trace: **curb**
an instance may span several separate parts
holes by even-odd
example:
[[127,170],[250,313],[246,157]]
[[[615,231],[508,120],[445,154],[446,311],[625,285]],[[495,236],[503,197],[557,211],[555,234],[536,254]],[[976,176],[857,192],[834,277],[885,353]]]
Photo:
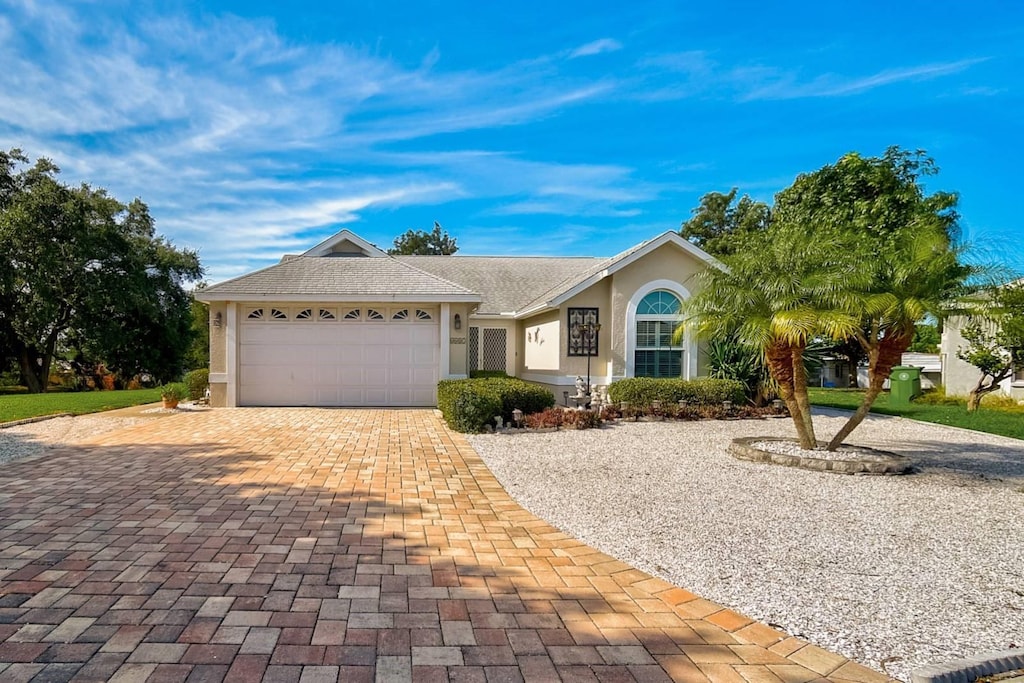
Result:
[[0,429],[4,429],[22,425],[35,423],[63,417],[74,417],[74,415],[70,413],[59,413],[43,416],[39,416],[1,423],[0,424]]
[[912,671],[911,683],[970,683],[981,677],[996,675],[1001,673],[1012,672],[1024,666],[1024,649],[1016,649],[989,653],[941,664],[922,667]]

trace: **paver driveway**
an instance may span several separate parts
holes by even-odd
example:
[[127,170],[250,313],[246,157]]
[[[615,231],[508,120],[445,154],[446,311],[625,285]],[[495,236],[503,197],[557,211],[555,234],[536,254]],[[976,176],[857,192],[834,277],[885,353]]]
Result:
[[886,680],[882,675],[780,633],[625,565],[557,531],[513,502],[461,436],[449,432],[430,410],[223,409],[171,417],[96,438],[91,443],[0,467],[0,680],[222,681],[520,681],[733,681]]

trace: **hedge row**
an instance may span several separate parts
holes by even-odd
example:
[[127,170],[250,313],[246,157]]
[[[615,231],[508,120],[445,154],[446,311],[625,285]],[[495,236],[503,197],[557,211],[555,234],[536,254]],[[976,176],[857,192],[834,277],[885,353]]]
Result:
[[739,405],[746,402],[743,384],[739,381],[707,378],[692,380],[642,377],[624,379],[613,382],[608,389],[609,399],[616,403],[627,402],[633,408],[648,408],[656,399],[664,404],[677,404],[681,399],[695,405],[709,405],[720,404],[727,400]]
[[540,412],[555,404],[553,393],[539,386],[514,378],[497,377],[457,380],[445,380],[438,383],[438,407],[449,427],[458,432],[474,433],[483,431],[488,424],[493,425],[495,416],[501,415],[506,423],[513,421],[513,410],[518,409],[525,414]]

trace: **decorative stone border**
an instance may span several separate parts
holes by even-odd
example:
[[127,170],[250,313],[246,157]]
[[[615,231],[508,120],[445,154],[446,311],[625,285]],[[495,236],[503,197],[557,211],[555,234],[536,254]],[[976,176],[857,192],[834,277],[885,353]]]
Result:
[[911,683],[972,683],[980,678],[1013,671],[1024,668],[1024,648],[984,654],[943,664],[925,666],[913,671],[911,677]]
[[866,456],[858,459],[855,455],[848,459],[829,459],[817,458],[764,451],[753,447],[751,443],[769,441],[794,442],[791,438],[754,436],[734,439],[728,449],[731,455],[739,459],[757,462],[763,462],[818,471],[825,471],[846,474],[865,474],[888,475],[903,474],[912,470],[913,462],[905,456],[860,446],[842,446],[847,450],[853,450]]

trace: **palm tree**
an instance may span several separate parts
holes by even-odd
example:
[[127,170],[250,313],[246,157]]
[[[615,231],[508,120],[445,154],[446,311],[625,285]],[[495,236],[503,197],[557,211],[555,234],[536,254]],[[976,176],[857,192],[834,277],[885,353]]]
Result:
[[[956,302],[970,290],[970,279],[983,269],[963,263],[964,246],[957,243],[946,226],[926,221],[910,225],[863,256],[864,277],[856,279],[840,299],[846,313],[863,321],[850,336],[860,344],[867,357],[869,385],[860,406],[829,443],[828,450],[835,450],[865,418],[895,366],[900,364],[902,356],[912,342],[916,323],[931,315],[941,320]],[[866,288],[860,285],[866,280],[870,283]]]
[[859,275],[855,260],[848,257],[852,246],[839,235],[830,240],[816,240],[792,231],[769,231],[751,239],[744,249],[729,260],[729,270],[708,270],[701,274],[698,292],[687,303],[687,321],[705,338],[732,334],[741,343],[762,354],[793,419],[801,447],[812,450],[817,444],[811,413],[803,354],[807,346],[817,337],[841,338],[852,333],[861,321],[847,312],[842,299]]

